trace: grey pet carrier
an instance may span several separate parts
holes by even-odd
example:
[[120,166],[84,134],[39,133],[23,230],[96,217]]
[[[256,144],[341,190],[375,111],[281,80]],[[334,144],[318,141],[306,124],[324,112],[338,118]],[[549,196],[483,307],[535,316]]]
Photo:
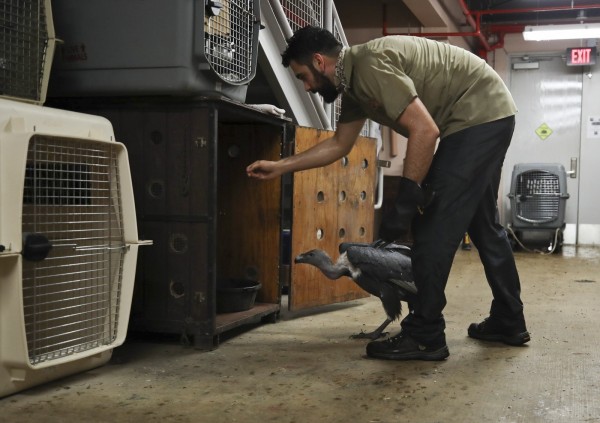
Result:
[[248,84],[255,76],[258,51],[258,34],[260,27],[260,10],[258,0],[53,0],[56,34],[64,43],[57,50],[50,87],[50,95],[63,97],[80,96],[141,96],[156,95],[203,96],[222,95],[241,102],[245,100]]
[[511,215],[512,220],[511,227],[520,242],[526,244],[549,244],[551,250],[559,250],[562,245],[562,232],[565,226],[565,215],[566,201],[569,197],[566,184],[566,173],[563,165],[552,163],[532,163],[528,164],[518,164],[513,167],[510,195]]

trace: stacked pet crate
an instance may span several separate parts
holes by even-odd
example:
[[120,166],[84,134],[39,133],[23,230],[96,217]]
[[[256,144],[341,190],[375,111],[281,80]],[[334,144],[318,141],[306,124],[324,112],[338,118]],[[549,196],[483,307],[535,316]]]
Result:
[[50,95],[64,97],[110,96],[114,97],[159,95],[191,97],[196,96],[226,97],[242,103],[245,99],[248,85],[256,73],[260,22],[258,0],[96,0],[92,1],[66,0],[54,0],[53,4],[57,34],[64,42],[60,47],[55,61]]
[[[55,0],[56,32],[64,42],[58,51],[50,87],[52,101],[72,109],[105,116],[113,123],[117,136],[124,138],[131,153],[134,191],[138,208],[138,225],[141,235],[154,241],[154,245],[140,254],[130,325],[136,331],[173,334],[203,350],[217,346],[219,334],[236,326],[276,315],[280,308],[279,267],[280,224],[278,211],[281,205],[279,182],[257,184],[247,178],[244,169],[254,159],[280,157],[287,119],[261,112],[244,104],[248,87],[256,72],[261,11],[257,0],[99,0],[93,1]],[[222,313],[216,307],[220,288],[232,279],[252,281],[259,288],[252,308]]]
[[0,26],[3,32],[0,41],[0,133],[0,397],[47,381],[102,365],[110,359],[113,349],[123,343],[126,335],[135,275],[138,241],[133,193],[126,148],[115,140],[111,124],[105,118],[43,107],[55,41],[49,0],[0,0]]

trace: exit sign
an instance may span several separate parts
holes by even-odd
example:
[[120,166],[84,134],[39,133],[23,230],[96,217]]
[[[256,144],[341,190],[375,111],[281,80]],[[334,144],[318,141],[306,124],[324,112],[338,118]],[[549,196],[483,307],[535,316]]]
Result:
[[592,47],[567,48],[566,54],[567,62],[567,66],[579,66],[592,65],[596,63],[596,46]]

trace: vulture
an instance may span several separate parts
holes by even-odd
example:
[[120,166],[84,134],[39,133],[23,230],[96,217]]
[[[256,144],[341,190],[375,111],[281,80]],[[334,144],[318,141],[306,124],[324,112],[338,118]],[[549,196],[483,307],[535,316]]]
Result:
[[386,315],[385,321],[374,331],[366,333],[362,332],[351,337],[356,338],[376,339],[382,336],[384,329],[401,315],[401,301],[409,302],[409,307],[417,292],[413,277],[410,253],[410,248],[396,244],[384,244],[376,242],[372,244],[358,243],[342,243],[339,247],[340,255],[335,264],[325,251],[318,249],[314,249],[298,255],[293,262],[297,264],[305,263],[315,266],[329,279],[336,280],[343,276],[349,277],[362,289],[380,299]]

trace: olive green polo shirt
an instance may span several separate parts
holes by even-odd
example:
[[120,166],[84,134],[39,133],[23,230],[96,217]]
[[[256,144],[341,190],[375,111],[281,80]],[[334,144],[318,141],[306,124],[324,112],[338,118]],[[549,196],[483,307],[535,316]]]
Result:
[[408,135],[396,122],[400,115],[414,98],[418,96],[437,124],[442,138],[460,130],[513,115],[517,109],[510,93],[500,77],[484,60],[462,48],[418,37],[402,36],[388,36],[347,48],[344,53],[342,71],[347,85],[343,93],[339,123],[368,118],[390,127],[403,135]]

